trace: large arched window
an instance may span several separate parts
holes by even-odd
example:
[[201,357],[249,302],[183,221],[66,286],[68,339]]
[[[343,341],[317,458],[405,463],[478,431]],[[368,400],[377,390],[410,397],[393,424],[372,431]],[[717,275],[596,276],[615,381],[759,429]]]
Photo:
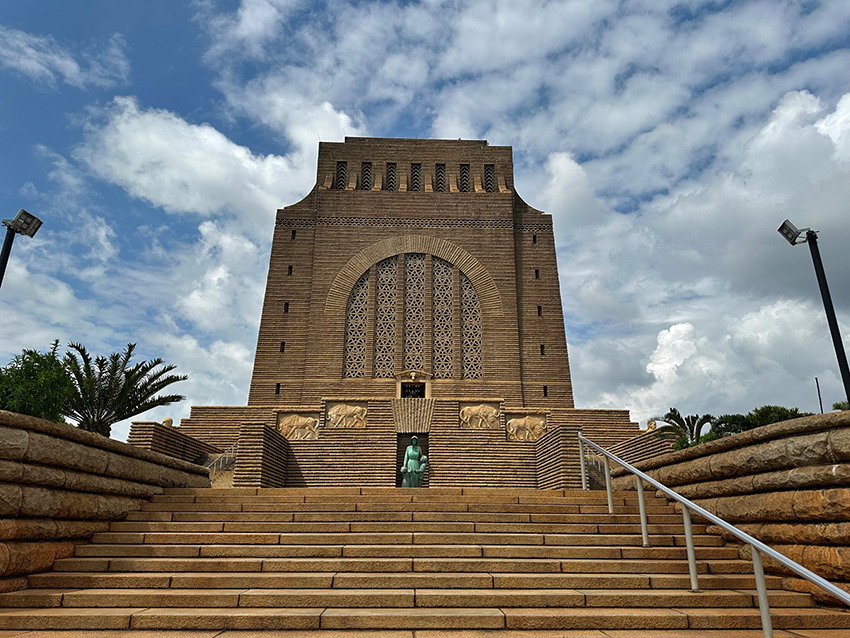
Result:
[[481,307],[475,288],[467,276],[447,260],[420,253],[403,253],[383,260],[372,266],[358,279],[349,296],[346,316],[344,377],[392,378],[403,370],[423,370],[436,379],[482,378]]

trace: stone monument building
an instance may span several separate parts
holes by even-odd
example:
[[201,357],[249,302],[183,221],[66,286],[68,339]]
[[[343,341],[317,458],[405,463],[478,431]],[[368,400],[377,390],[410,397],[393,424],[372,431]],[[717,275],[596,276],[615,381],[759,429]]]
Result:
[[[430,461],[424,485],[558,488],[578,484],[575,432],[582,428],[600,442],[612,444],[639,432],[623,410],[583,410],[574,408],[551,216],[527,205],[515,191],[511,148],[473,141],[348,138],[342,143],[320,143],[316,185],[302,201],[278,211],[247,407],[195,407],[179,430],[225,450],[239,440],[243,424],[264,424],[285,437],[285,457],[276,481],[287,486],[351,485],[388,486],[400,484],[399,461],[413,433]],[[258,463],[281,463],[266,452]]]

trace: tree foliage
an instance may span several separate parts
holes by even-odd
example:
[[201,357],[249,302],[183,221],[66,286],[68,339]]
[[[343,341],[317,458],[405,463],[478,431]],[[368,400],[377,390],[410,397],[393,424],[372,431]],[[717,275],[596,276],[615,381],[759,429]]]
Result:
[[712,421],[712,431],[719,436],[726,436],[770,424],[805,416],[812,416],[811,412],[801,412],[796,408],[787,408],[782,406],[766,405],[754,409],[745,415],[737,414],[722,415]]
[[93,358],[80,343],[71,343],[64,359],[64,363],[70,375],[74,390],[65,406],[65,414],[77,421],[80,428],[109,436],[113,424],[155,407],[168,404],[185,399],[182,395],[163,395],[157,394],[171,384],[187,379],[185,375],[168,374],[175,369],[175,365],[163,365],[162,359],[158,358],[129,365],[136,345],[129,343],[123,352]]
[[24,349],[20,355],[16,355],[8,365],[0,369],[0,409],[20,413],[58,422],[64,422],[63,415],[65,403],[73,391],[73,386],[62,361],[57,354],[59,343],[58,339],[52,343],[50,350],[44,353],[30,349]]
[[657,432],[662,435],[667,434],[673,435],[679,440],[684,440],[688,446],[699,442],[702,435],[702,430],[712,421],[713,416],[709,414],[701,415],[696,414],[694,415],[683,416],[676,407],[671,407],[665,415],[659,417],[655,417],[656,422],[663,422],[665,425],[658,427]]
[[848,400],[843,400],[833,403],[832,406],[833,410],[839,410],[841,411],[850,410],[850,404],[848,404]]

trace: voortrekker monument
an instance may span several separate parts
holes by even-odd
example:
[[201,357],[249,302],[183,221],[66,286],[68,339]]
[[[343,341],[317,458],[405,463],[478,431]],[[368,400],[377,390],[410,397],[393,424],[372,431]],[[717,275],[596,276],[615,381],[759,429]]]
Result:
[[277,429],[289,442],[286,486],[350,485],[401,486],[400,463],[413,433],[430,461],[426,485],[553,488],[578,485],[575,433],[580,429],[609,445],[639,433],[625,410],[582,410],[574,407],[551,216],[527,205],[514,189],[512,148],[473,141],[346,138],[345,143],[320,143],[316,185],[302,201],[278,211],[255,360],[247,407],[194,407],[180,431],[225,449],[237,442],[242,422],[265,423]]

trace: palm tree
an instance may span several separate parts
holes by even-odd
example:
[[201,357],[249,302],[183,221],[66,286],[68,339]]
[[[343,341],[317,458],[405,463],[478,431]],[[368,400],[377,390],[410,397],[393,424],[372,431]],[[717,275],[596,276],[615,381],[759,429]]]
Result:
[[108,357],[98,356],[93,359],[84,346],[78,343],[71,343],[68,347],[80,355],[70,352],[65,353],[64,362],[74,386],[74,390],[66,404],[64,413],[78,422],[78,427],[109,437],[113,424],[141,413],[149,409],[185,399],[183,395],[157,395],[161,390],[174,383],[188,378],[184,375],[167,374],[176,368],[173,364],[156,368],[163,363],[160,358],[129,365],[136,344],[128,344],[123,353],[113,353]]
[[709,414],[701,415],[689,415],[684,418],[676,408],[671,407],[667,413],[661,417],[655,417],[655,420],[666,424],[657,428],[657,432],[663,434],[672,434],[679,438],[684,438],[690,445],[699,442],[702,433],[702,429],[711,422],[714,417]]

